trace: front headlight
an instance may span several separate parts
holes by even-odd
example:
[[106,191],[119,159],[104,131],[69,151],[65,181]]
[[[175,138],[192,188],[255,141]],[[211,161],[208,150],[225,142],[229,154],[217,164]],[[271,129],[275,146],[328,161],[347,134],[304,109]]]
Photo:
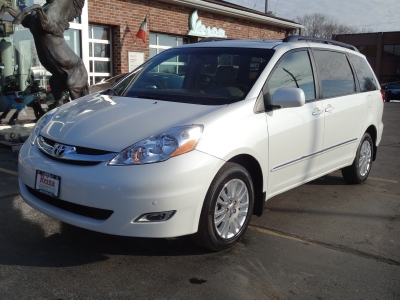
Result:
[[57,112],[58,110],[58,108],[56,108],[48,112],[39,119],[36,123],[29,137],[29,142],[32,144],[30,145],[34,145],[36,139],[39,135],[41,131],[50,121]]
[[164,161],[170,158],[193,150],[197,144],[203,131],[203,125],[190,125],[188,126],[183,126],[175,127],[161,133],[149,137],[125,149],[110,161],[108,165],[116,166],[125,165],[137,165],[158,162]]

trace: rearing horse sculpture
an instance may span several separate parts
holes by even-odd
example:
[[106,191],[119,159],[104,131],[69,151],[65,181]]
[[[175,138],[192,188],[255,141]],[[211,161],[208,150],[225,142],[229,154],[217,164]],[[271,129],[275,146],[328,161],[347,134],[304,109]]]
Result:
[[29,28],[33,36],[38,56],[41,63],[52,75],[49,80],[51,91],[56,101],[54,106],[61,106],[63,103],[62,91],[68,91],[72,100],[89,93],[88,76],[86,69],[80,57],[78,57],[68,45],[64,38],[64,31],[69,28],[69,24],[73,19],[81,14],[85,0],[46,0],[46,4],[42,6],[35,4],[20,11],[6,4],[3,5],[0,10],[0,21],[7,11],[14,19],[13,24],[17,25],[22,24],[24,27]]

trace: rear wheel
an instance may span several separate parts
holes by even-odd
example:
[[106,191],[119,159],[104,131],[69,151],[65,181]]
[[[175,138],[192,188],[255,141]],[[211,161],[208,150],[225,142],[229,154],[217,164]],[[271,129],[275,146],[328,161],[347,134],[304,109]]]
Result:
[[237,164],[231,163],[226,163],[217,174],[211,184],[206,196],[203,206],[199,222],[198,232],[192,236],[193,240],[202,247],[206,248],[213,251],[221,251],[230,248],[238,242],[248,226],[253,209],[254,199],[253,183],[250,175],[245,168]]
[[358,184],[364,182],[367,178],[370,172],[372,163],[373,153],[373,142],[371,136],[367,133],[365,133],[357,150],[356,156],[354,160],[352,165],[346,167],[341,170],[344,179],[347,183],[354,184]]

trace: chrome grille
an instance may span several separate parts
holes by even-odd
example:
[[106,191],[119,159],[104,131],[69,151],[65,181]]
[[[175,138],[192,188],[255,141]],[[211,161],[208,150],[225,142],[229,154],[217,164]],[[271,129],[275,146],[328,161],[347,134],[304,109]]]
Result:
[[87,163],[91,165],[96,164],[102,162],[111,160],[118,153],[101,150],[77,146],[69,145],[62,144],[48,138],[42,136],[37,137],[37,144],[40,150],[49,157],[61,162],[79,164],[83,164]]

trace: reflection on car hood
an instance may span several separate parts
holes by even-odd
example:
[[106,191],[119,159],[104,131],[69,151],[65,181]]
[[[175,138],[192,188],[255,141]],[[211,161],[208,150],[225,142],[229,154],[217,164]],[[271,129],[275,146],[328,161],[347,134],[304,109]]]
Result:
[[43,136],[64,144],[117,152],[147,137],[175,126],[192,124],[200,118],[218,110],[226,106],[210,106],[189,104],[146,99],[119,97],[110,97],[106,95],[92,94],[62,106],[50,122],[41,132]]

